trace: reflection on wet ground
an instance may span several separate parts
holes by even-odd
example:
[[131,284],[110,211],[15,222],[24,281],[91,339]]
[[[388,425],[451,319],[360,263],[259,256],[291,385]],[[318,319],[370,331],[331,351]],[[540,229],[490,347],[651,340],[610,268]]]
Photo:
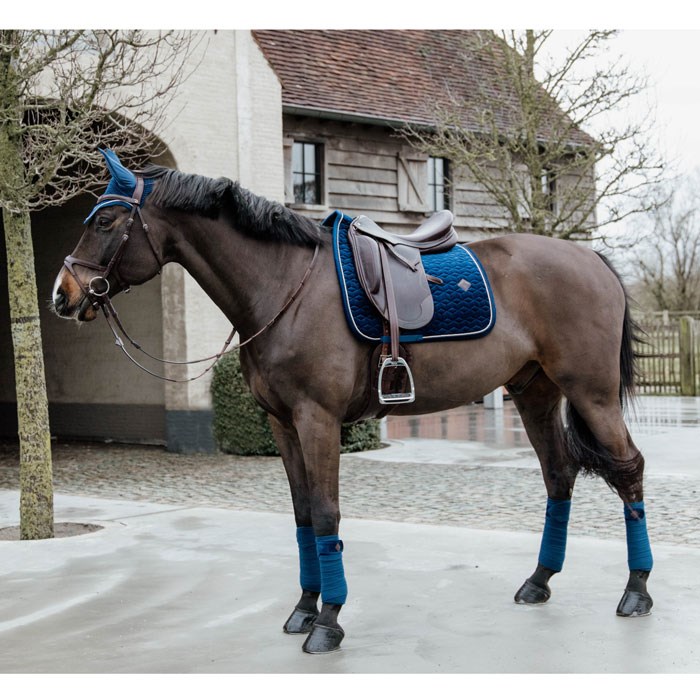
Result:
[[655,434],[668,427],[679,428],[695,428],[700,426],[700,397],[668,397],[644,396],[637,399],[627,412],[627,421],[633,434]]
[[[528,447],[530,443],[519,415],[512,401],[505,400],[502,409],[487,409],[481,404],[472,404],[445,412],[418,416],[387,417],[387,439],[398,440],[412,438],[475,441],[497,448]],[[626,420],[632,435],[652,435],[661,432],[666,428],[695,428],[700,426],[700,397],[658,397],[644,396],[638,398],[626,412]]]
[[472,404],[443,412],[417,416],[387,417],[387,439],[400,440],[411,438],[475,441],[499,448],[510,447],[529,447],[530,443],[517,410],[511,401],[505,401],[502,409],[486,410],[482,404]]

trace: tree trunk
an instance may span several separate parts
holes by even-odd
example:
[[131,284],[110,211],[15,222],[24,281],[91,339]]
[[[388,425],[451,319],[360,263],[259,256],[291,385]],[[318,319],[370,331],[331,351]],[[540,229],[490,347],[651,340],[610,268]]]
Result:
[[20,521],[21,539],[41,539],[53,537],[53,497],[51,449],[46,388],[30,219],[29,213],[10,213],[5,210],[3,216],[7,258],[10,316],[13,342],[20,449]]
[[47,398],[30,216],[26,203],[26,177],[20,126],[23,114],[14,67],[16,52],[15,31],[3,31],[4,46],[0,54],[0,104],[3,118],[0,124],[0,187],[3,201],[14,203],[2,209],[7,262],[10,318],[13,342],[20,453],[20,539],[44,539],[54,537],[52,463]]

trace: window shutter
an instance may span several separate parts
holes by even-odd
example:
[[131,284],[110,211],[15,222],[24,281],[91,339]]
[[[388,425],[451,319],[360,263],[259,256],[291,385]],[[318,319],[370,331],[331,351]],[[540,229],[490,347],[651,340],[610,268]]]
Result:
[[428,212],[427,157],[398,153],[397,160],[398,206],[399,211]]

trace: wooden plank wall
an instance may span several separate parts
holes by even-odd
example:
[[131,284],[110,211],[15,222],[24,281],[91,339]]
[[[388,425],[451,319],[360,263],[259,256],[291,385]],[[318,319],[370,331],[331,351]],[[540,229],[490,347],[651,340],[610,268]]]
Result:
[[[325,153],[325,182],[326,200],[323,207],[296,207],[308,215],[320,219],[329,211],[339,209],[351,215],[364,214],[395,232],[410,232],[423,222],[430,212],[402,211],[399,205],[399,153],[411,163],[418,158],[427,158],[425,154],[418,154],[391,128],[378,126],[284,115],[284,135],[287,140],[305,140],[323,144]],[[462,176],[453,178],[451,210],[456,214],[456,227],[461,240],[470,240],[504,232],[505,222],[498,207],[481,185]]]

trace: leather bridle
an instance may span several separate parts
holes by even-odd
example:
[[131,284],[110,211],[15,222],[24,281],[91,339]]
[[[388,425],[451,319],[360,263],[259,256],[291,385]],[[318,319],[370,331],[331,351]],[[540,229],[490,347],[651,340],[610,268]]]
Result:
[[[110,283],[108,277],[112,274],[119,284],[128,291],[129,285],[124,284],[119,275],[118,266],[130,237],[133,224],[136,216],[140,219],[141,225],[160,269],[164,265],[153,241],[149,228],[142,215],[140,206],[145,184],[142,176],[137,176],[137,184],[131,197],[112,194],[106,194],[99,197],[97,201],[98,205],[104,202],[122,202],[128,204],[131,208],[125,231],[109,263],[105,266],[70,255],[64,259],[64,264],[94,308],[96,310],[109,302]],[[74,264],[100,273],[91,278],[86,286],[74,270]]]
[[[299,294],[307,281],[317,260],[320,246],[320,238],[316,245],[313,257],[299,285],[280,310],[266,325],[244,341],[229,348],[237,330],[233,327],[220,352],[204,358],[188,361],[173,361],[151,355],[132,339],[124,328],[109,296],[111,287],[108,278],[111,274],[127,293],[131,287],[120,278],[118,267],[131,235],[131,231],[136,215],[140,219],[141,225],[157,263],[160,271],[164,264],[152,237],[148,224],[144,220],[140,207],[145,184],[143,177],[136,175],[136,186],[131,197],[112,194],[104,194],[98,198],[97,204],[104,202],[123,202],[131,206],[129,218],[126,223],[126,228],[112,257],[106,266],[101,265],[70,255],[64,259],[64,265],[95,310],[101,309],[117,345],[131,362],[150,375],[163,380],[175,383],[183,383],[193,381],[201,377],[212,369],[223,355],[246,345],[270,328],[292,304]],[[210,365],[197,375],[186,379],[175,379],[154,372],[140,363],[128,352],[118,331],[120,331],[131,345],[152,360],[169,365],[189,365],[212,361]],[[92,270],[98,273],[85,284],[73,269],[75,265]]]

